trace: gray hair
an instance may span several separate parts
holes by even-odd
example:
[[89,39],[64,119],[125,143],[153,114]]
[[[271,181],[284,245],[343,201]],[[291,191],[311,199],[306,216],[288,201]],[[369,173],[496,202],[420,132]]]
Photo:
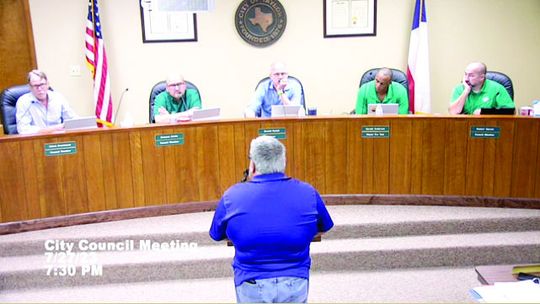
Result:
[[30,71],[27,76],[27,80],[29,84],[33,76],[35,76],[39,77],[40,80],[43,79],[47,81],[48,80],[46,74],[42,71],[36,69],[31,71]]
[[260,136],[252,140],[250,147],[250,157],[255,165],[256,171],[258,174],[281,173],[285,173],[286,159],[286,150],[284,145],[278,140],[270,136]]

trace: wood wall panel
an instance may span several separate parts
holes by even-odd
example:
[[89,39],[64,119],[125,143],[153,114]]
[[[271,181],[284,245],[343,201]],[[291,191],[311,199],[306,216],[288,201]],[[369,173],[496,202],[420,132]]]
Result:
[[111,164],[106,164],[107,169],[106,174],[111,173],[116,185],[115,191],[116,195],[116,208],[130,208],[135,206],[134,190],[136,179],[132,169],[133,169],[134,162],[132,158],[132,154],[130,136],[130,132],[126,132],[122,133],[117,133],[111,134],[112,148],[111,154],[113,163]]
[[[92,211],[108,210],[106,199],[109,188],[114,188],[115,184],[106,184],[107,179],[104,175],[104,161],[102,157],[102,148],[107,142],[102,140],[100,134],[94,135],[87,135],[80,138],[77,142],[79,152],[73,156],[81,155],[81,157],[74,157],[78,160],[82,161],[74,170],[79,173],[74,180],[81,180],[80,199],[75,196],[66,199],[70,210],[70,214]],[[70,172],[70,168],[66,168],[66,172]],[[84,211],[74,211],[79,209]],[[85,187],[82,186],[86,183]]]
[[[410,116],[388,117],[342,116],[333,118],[313,117],[300,119],[246,120],[145,126],[140,128],[85,131],[33,136],[8,136],[0,138],[0,218],[2,222],[141,206],[218,200],[227,188],[240,180],[248,162],[248,151],[251,140],[257,136],[260,128],[285,128],[288,136],[283,141],[287,148],[288,167],[287,174],[310,183],[323,194],[428,194],[488,196],[540,197],[540,152],[539,146],[540,120],[520,117],[440,117]],[[71,141],[77,142],[78,153],[73,155],[44,156],[44,144]],[[470,139],[470,129],[472,125],[499,126],[502,132],[499,139]],[[380,139],[361,138],[361,127],[369,125],[390,125],[392,137]],[[183,145],[160,147],[155,146],[155,134],[183,133],[185,141]]]
[[203,147],[202,152],[201,149],[196,153],[197,157],[197,183],[200,195],[198,201],[208,201],[221,196],[222,192],[216,172],[219,167],[218,157],[217,156],[219,152],[218,147],[218,140],[217,125],[209,125],[211,126],[197,127],[196,130],[196,140],[195,140],[197,147]]
[[347,148],[348,146],[347,165],[341,172],[346,175],[347,189],[347,193],[363,193],[363,183],[362,164],[363,154],[361,140],[361,120],[357,119],[355,120],[348,120],[347,128],[348,134],[348,139]]
[[[390,151],[390,139],[393,133],[392,129],[390,127],[390,138],[372,139],[373,147],[372,155],[373,163],[373,170],[372,175],[373,185],[373,189],[372,193],[381,194],[385,194],[389,192],[390,169],[389,157]],[[389,121],[385,119],[379,119],[377,122],[373,121],[372,124],[374,125],[391,126]]]
[[173,133],[172,129],[167,128],[156,130],[154,129],[141,132],[141,140],[142,160],[144,180],[144,204],[147,206],[166,203],[167,201],[166,192],[165,188],[170,186],[174,188],[176,181],[174,180],[167,180],[165,165],[164,150],[172,147],[157,147],[155,143],[155,137],[158,135],[164,135]]
[[392,134],[390,138],[389,165],[390,163],[389,178],[389,187],[387,193],[404,194],[410,193],[411,173],[412,143],[412,121],[400,120],[395,120],[391,122]]
[[439,121],[431,119],[424,122],[423,132],[422,175],[422,194],[444,194],[444,171],[445,147],[446,121],[444,120]]
[[43,217],[44,212],[42,212],[40,201],[40,195],[37,176],[36,173],[37,163],[36,161],[37,157],[34,150],[34,146],[32,141],[24,141],[20,143],[20,158],[22,162],[22,172],[25,187],[18,186],[25,189],[26,205],[28,209],[28,218],[31,219],[39,218]]
[[[117,184],[117,177],[119,180],[121,176],[120,172],[116,173],[115,168],[115,163],[113,151],[115,145],[112,134],[104,133],[99,135],[99,140],[101,143],[99,152],[101,156],[102,162],[102,169],[101,171],[103,182],[105,200],[104,202],[105,210],[111,210],[119,208],[117,198],[117,190],[119,187]],[[88,209],[92,210],[91,205]]]
[[497,146],[494,162],[494,174],[493,191],[492,196],[503,197],[509,197],[511,194],[511,180],[513,161],[508,161],[513,159],[514,135],[515,123],[511,120],[507,120],[503,121],[499,121],[498,124],[500,126],[501,130],[500,138],[496,140]]
[[[178,180],[166,181],[166,186],[178,187],[180,196],[180,202],[189,201],[200,201],[198,168],[197,170],[198,163],[197,159],[202,147],[197,145],[196,129],[193,127],[185,127],[176,131],[184,134],[184,144],[179,147],[178,156],[175,162],[170,165],[176,168],[178,175]],[[209,157],[216,157],[216,155],[212,155]]]
[[325,143],[323,144],[326,148],[325,153],[325,171],[324,175],[326,188],[324,193],[333,194],[347,193],[347,178],[346,171],[348,155],[347,143],[348,145],[347,120],[341,120],[328,125],[327,137]]
[[28,217],[26,198],[24,189],[19,182],[25,179],[23,172],[19,169],[24,167],[23,166],[21,155],[21,145],[17,142],[11,142],[2,146],[2,150],[3,156],[1,160],[2,162],[2,174],[0,174],[0,185],[1,189],[10,189],[8,190],[0,191],[0,208],[3,221],[13,221],[19,219],[27,219]]
[[424,143],[423,139],[424,135],[424,125],[425,119],[420,118],[411,122],[413,126],[411,138],[412,145],[411,158],[411,194],[422,194],[422,185],[423,163],[423,151]]
[[143,168],[143,161],[141,135],[142,132],[129,132],[129,136],[131,153],[131,170],[133,178],[132,182],[133,186],[133,207],[141,207],[145,205],[145,195],[144,188],[145,178]]
[[45,193],[44,199],[47,207],[45,216],[47,217],[65,215],[69,214],[67,210],[63,185],[64,187],[63,164],[62,157],[58,156],[44,156],[44,145],[48,143],[55,143],[67,141],[67,138],[47,140],[38,140],[39,148],[36,149],[41,156],[42,154],[43,168],[39,173],[41,173],[44,187],[41,193]]
[[517,119],[514,135],[516,144],[514,147],[514,154],[512,176],[511,174],[512,184],[511,195],[518,197],[533,197],[535,192],[536,177],[537,171],[537,166],[538,140],[539,134],[538,123],[534,120]]
[[454,193],[458,195],[465,195],[466,189],[467,157],[462,157],[467,155],[469,138],[468,140],[469,127],[466,120],[451,120],[447,122],[446,132],[445,169],[444,193]]
[[326,154],[325,144],[327,137],[327,122],[319,120],[313,120],[311,123],[304,125],[303,148],[305,163],[304,162],[305,181],[309,183],[322,192],[325,192],[326,187],[324,173],[325,175],[325,162]]

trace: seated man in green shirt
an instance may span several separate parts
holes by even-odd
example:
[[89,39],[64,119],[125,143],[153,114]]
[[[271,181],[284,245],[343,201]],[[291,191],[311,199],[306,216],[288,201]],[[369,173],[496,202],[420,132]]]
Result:
[[515,104],[506,89],[500,84],[492,80],[486,79],[486,73],[487,69],[485,63],[475,62],[470,64],[466,67],[462,83],[456,86],[452,95],[452,100],[448,110],[450,114],[480,114],[481,108],[514,108]]
[[163,92],[156,96],[154,104],[154,118],[157,123],[170,122],[175,122],[182,118],[189,119],[193,108],[201,108],[201,101],[198,92],[194,89],[187,89],[183,76],[176,74],[170,74],[166,81],[166,91]]
[[381,68],[377,73],[375,79],[360,86],[357,97],[355,114],[367,114],[368,110],[368,104],[384,103],[386,104],[391,103],[395,103],[399,105],[398,112],[400,114],[408,114],[409,109],[407,89],[399,83],[392,83],[392,71],[387,68]]

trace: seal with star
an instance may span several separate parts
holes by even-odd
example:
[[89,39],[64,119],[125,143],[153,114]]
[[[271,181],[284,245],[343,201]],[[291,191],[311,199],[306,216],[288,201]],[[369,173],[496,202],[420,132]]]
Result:
[[281,37],[286,27],[287,19],[285,10],[281,3],[277,0],[244,0],[239,5],[235,14],[235,23],[237,31],[243,40],[256,47],[265,47],[271,45]]

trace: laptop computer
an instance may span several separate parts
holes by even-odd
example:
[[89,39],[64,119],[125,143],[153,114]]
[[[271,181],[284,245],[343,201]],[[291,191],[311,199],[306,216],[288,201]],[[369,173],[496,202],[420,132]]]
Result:
[[482,108],[480,112],[481,115],[514,115],[515,113],[515,108]]
[[386,103],[388,104],[382,103],[378,103],[374,104],[368,104],[368,108],[367,115],[375,115],[377,106],[380,105],[382,109],[382,112],[384,115],[389,114],[398,114],[399,106],[399,104],[395,103]]
[[97,128],[96,116],[88,116],[86,117],[79,117],[71,119],[65,120],[64,123],[64,129],[66,130],[87,129],[92,129]]
[[220,109],[221,108],[217,107],[216,108],[212,108],[202,109],[193,110],[191,119],[192,121],[209,120],[219,119],[220,115]]
[[297,117],[299,116],[299,112],[302,107],[301,105],[272,105],[271,108],[271,117]]

